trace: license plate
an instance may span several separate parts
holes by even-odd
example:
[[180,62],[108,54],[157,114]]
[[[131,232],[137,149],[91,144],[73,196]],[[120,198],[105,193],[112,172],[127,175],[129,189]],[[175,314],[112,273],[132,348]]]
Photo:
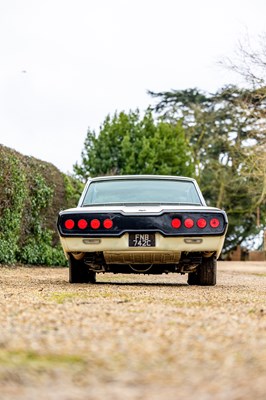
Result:
[[147,233],[136,233],[132,234],[129,234],[129,247],[155,247],[155,234]]

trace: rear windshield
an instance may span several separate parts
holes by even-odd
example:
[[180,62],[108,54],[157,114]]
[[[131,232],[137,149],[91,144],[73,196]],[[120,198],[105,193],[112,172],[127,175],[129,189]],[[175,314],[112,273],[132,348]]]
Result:
[[83,202],[82,206],[113,204],[177,204],[202,205],[201,201],[195,186],[191,181],[166,180],[158,179],[147,179],[136,180],[132,179],[130,180],[114,180],[98,181],[92,182],[89,186]]

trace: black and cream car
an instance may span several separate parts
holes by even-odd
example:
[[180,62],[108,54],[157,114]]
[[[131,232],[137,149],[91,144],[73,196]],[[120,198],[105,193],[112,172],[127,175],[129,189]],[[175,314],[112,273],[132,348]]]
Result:
[[96,282],[96,272],[151,274],[174,273],[188,274],[188,285],[216,285],[216,261],[220,254],[223,246],[228,222],[226,214],[223,210],[207,206],[195,179],[185,177],[137,175],[138,176],[122,176],[100,177],[91,179],[87,182],[77,207],[59,212],[58,220],[58,229],[62,246],[69,263],[69,282],[74,283]]

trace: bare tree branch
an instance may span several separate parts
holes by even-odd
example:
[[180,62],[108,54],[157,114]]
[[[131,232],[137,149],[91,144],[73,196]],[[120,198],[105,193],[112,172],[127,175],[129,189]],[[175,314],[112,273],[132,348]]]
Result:
[[256,43],[252,43],[247,33],[243,41],[239,41],[236,52],[236,55],[234,59],[226,58],[218,63],[225,68],[234,72],[243,77],[246,82],[254,88],[257,88],[262,86],[266,86],[266,33],[264,33],[259,36]]

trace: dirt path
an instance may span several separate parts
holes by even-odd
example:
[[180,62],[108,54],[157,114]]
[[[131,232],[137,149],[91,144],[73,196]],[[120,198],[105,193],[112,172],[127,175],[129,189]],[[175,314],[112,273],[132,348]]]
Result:
[[4,400],[26,399],[31,400],[99,400],[136,400],[184,400],[238,400],[247,399],[266,400],[266,263],[219,263],[218,285],[214,287],[190,287],[186,285],[186,276],[172,274],[159,276],[125,275],[99,275],[97,285],[69,285],[68,280],[68,269],[11,267],[0,269],[0,398]]

